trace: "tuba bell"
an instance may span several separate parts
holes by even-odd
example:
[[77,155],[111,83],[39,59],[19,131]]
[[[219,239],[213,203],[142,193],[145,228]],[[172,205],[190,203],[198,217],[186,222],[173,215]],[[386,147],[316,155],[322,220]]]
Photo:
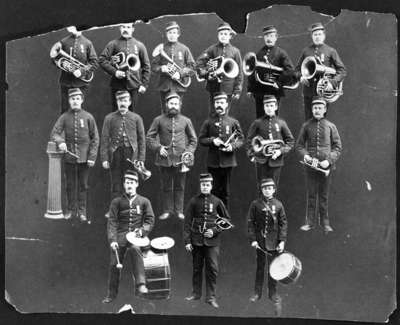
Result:
[[138,56],[132,53],[127,55],[123,52],[118,52],[118,53],[112,56],[111,59],[112,62],[118,70],[128,71],[127,70],[133,71],[137,71],[140,69],[141,65],[140,60]]
[[81,70],[82,75],[78,78],[87,83],[88,83],[92,80],[94,76],[93,72],[89,70],[89,66],[83,63],[69,54],[62,50],[62,46],[60,42],[56,42],[52,47],[50,51],[50,57],[58,68],[62,70],[67,72],[72,73],[77,70]]
[[[215,80],[215,78],[218,82],[222,82],[223,76],[232,79],[237,77],[239,73],[239,67],[235,60],[221,56],[211,59],[207,62],[206,71],[206,75],[209,80]],[[203,81],[205,79],[197,75],[197,78],[199,82]]]
[[177,163],[177,165],[181,165],[180,173],[185,173],[189,171],[189,166],[192,166],[194,163],[194,155],[192,152],[186,151],[187,152],[183,152],[181,156],[181,161]]

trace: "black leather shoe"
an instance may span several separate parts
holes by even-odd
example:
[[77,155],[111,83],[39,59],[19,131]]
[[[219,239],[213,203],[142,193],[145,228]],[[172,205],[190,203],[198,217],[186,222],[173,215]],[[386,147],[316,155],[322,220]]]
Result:
[[259,294],[256,294],[252,295],[249,299],[250,301],[254,303],[255,302],[259,300],[260,299],[260,295]]
[[102,303],[107,304],[105,303],[110,303],[114,300],[115,300],[116,297],[114,296],[106,296],[102,301]]
[[210,300],[208,300],[207,303],[211,305],[211,306],[215,308],[219,308],[219,306],[216,300],[214,299]]
[[324,228],[324,232],[326,233],[333,232],[333,228],[329,225],[324,225],[323,228]]
[[186,302],[187,301],[191,301],[198,300],[200,299],[200,296],[195,295],[191,295],[187,297],[185,297]]

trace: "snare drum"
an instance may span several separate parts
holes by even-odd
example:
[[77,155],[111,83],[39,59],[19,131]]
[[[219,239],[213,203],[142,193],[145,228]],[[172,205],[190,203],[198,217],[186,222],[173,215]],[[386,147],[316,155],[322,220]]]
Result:
[[146,285],[148,289],[148,293],[141,295],[145,298],[150,299],[170,299],[171,274],[168,256],[168,252],[156,253],[151,250],[146,251],[148,252],[144,252],[143,257],[146,280]]
[[138,237],[136,232],[132,231],[126,234],[126,238],[128,242],[129,242],[135,246],[140,247],[147,247],[150,245],[150,241],[148,237]]
[[165,236],[163,237],[158,237],[151,240],[150,244],[153,249],[157,251],[160,251],[167,250],[173,247],[175,243],[174,239],[170,237]]
[[302,269],[302,265],[300,260],[292,254],[288,252],[284,252],[275,258],[271,263],[269,269],[270,275],[273,279],[282,283],[287,284],[295,282],[299,277],[301,273]]

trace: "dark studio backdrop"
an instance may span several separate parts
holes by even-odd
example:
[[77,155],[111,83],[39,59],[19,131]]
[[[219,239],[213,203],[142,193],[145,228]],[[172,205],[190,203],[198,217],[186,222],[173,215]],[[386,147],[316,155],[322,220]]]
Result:
[[[305,234],[299,230],[305,215],[305,185],[303,171],[294,152],[289,155],[282,171],[278,198],[283,202],[290,222],[287,249],[299,257],[303,264],[303,274],[295,285],[278,287],[283,297],[283,317],[375,321],[385,321],[395,306],[396,210],[396,180],[395,176],[397,80],[397,28],[395,16],[344,10],[335,18],[312,11],[306,6],[276,6],[249,14],[246,34],[238,33],[232,42],[243,54],[258,50],[263,44],[261,29],[265,24],[274,24],[281,34],[277,44],[286,50],[295,65],[302,49],[311,42],[307,28],[311,22],[320,21],[327,25],[327,43],[337,49],[349,72],[344,82],[344,95],[329,108],[328,117],[338,128],[344,147],[331,186],[329,213],[335,232],[326,237],[319,229]],[[124,303],[130,303],[137,313],[180,315],[207,315],[251,317],[272,317],[273,308],[266,298],[257,304],[249,304],[248,297],[252,294],[255,272],[255,254],[246,237],[246,212],[256,193],[254,168],[242,149],[238,154],[238,167],[233,171],[230,211],[235,228],[224,234],[221,251],[218,293],[221,308],[216,312],[203,303],[186,303],[183,299],[191,290],[191,257],[184,250],[181,237],[182,223],[176,219],[157,221],[151,238],[167,235],[176,239],[176,245],[169,252],[172,274],[172,295],[169,301],[146,301],[133,297],[132,283],[128,270],[124,269],[118,299],[114,305],[101,305],[101,299],[106,293],[109,255],[104,214],[108,208],[110,192],[108,173],[102,169],[99,158],[90,175],[88,215],[92,220],[92,225],[81,225],[45,219],[48,175],[48,162],[46,147],[50,132],[59,114],[59,72],[49,59],[49,48],[68,33],[64,29],[53,32],[12,41],[7,44],[6,153],[6,191],[5,236],[37,239],[41,241],[23,241],[6,239],[5,262],[5,286],[16,308],[23,312],[78,312],[103,313],[116,312]],[[195,57],[216,40],[216,28],[222,19],[215,14],[158,17],[147,23],[137,23],[134,36],[145,44],[150,55],[155,46],[164,40],[164,25],[171,20],[176,20],[182,28],[181,42],[188,46]],[[94,115],[100,133],[105,115],[110,112],[109,76],[99,67],[83,106]],[[191,118],[197,133],[207,115],[208,95],[203,85],[194,80],[184,100],[182,113]],[[287,93],[281,103],[280,116],[286,120],[296,137],[304,118],[300,88]],[[139,98],[137,111],[143,118],[146,131],[160,110],[154,75],[147,92]],[[153,163],[155,155],[148,151],[145,164],[153,173],[151,179],[140,185],[139,192],[151,199],[156,215],[161,214],[159,174]],[[245,96],[246,82],[240,100],[232,105],[231,114],[238,119],[246,133],[255,116],[254,102]],[[200,146],[196,152],[195,165],[187,175],[185,202],[198,191],[198,175],[205,170],[206,150]],[[109,41],[119,36],[118,26],[88,30],[83,33],[93,42],[98,56]]]

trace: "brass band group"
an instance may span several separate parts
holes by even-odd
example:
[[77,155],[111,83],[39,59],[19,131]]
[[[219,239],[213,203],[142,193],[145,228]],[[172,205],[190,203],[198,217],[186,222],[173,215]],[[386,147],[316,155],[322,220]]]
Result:
[[[230,185],[232,169],[237,166],[236,152],[244,147],[251,163],[255,166],[258,196],[249,206],[247,217],[249,243],[255,249],[257,263],[254,292],[250,299],[253,303],[261,298],[266,261],[269,266],[267,279],[269,298],[273,301],[276,314],[280,316],[282,299],[277,292],[277,281],[289,283],[295,281],[301,272],[301,262],[285,250],[288,223],[283,204],[276,197],[285,156],[294,151],[298,154],[305,170],[307,198],[305,220],[300,230],[308,232],[320,224],[326,234],[333,231],[328,214],[328,198],[332,171],[341,152],[341,141],[336,125],[326,119],[327,108],[342,95],[342,84],[347,71],[336,50],[325,44],[325,28],[320,22],[310,26],[312,44],[304,48],[295,67],[286,51],[276,45],[279,32],[272,24],[261,29],[265,44],[259,51],[241,55],[240,50],[230,43],[235,33],[227,22],[220,24],[216,29],[217,42],[206,49],[194,60],[190,49],[178,41],[182,31],[177,22],[171,21],[165,27],[166,41],[155,48],[150,61],[145,45],[133,37],[134,24],[120,24],[120,37],[109,42],[98,59],[92,42],[73,27],[67,28],[70,34],[55,44],[50,51],[52,62],[60,69],[61,113],[51,133],[51,140],[63,155],[67,203],[63,214],[65,219],[75,218],[83,223],[88,221],[86,208],[89,172],[99,154],[102,167],[109,172],[111,187],[111,204],[106,214],[110,257],[108,292],[102,303],[110,303],[117,297],[121,268],[126,255],[130,255],[137,294],[151,298],[152,284],[146,271],[152,264],[149,259],[164,256],[167,249],[173,245],[173,239],[166,236],[152,240],[150,252],[148,236],[156,222],[150,199],[137,194],[139,184],[151,176],[150,165],[158,166],[160,172],[162,208],[158,215],[160,220],[176,217],[182,220],[185,248],[193,257],[192,293],[184,299],[189,301],[201,299],[203,270],[205,265],[206,302],[215,308],[219,307],[216,296],[216,284],[220,246],[220,233],[233,227],[229,211]],[[88,93],[89,86],[99,65],[110,77],[110,94],[113,106],[105,117],[100,135],[93,116],[83,108],[86,95],[97,96],[92,92]],[[185,93],[190,87],[193,78],[205,82],[209,97],[208,116],[197,133],[189,116],[185,116]],[[302,84],[305,119],[296,140],[285,120],[278,116],[283,92],[295,89]],[[142,118],[137,112],[138,97],[147,92],[156,92],[148,88],[151,73],[158,78],[157,89],[160,95],[160,115],[154,118],[149,129],[145,130]],[[208,148],[207,164],[199,178],[199,194],[192,197],[184,208],[184,197],[186,176],[194,162],[198,143]],[[232,104],[241,97],[244,80],[247,76],[247,95],[254,98],[256,116],[245,135],[238,120],[230,115]],[[282,264],[292,263],[288,275],[279,274]],[[146,162],[146,149],[155,152],[155,162]],[[280,256],[279,267],[272,267]],[[153,294],[157,299],[163,295]]]

